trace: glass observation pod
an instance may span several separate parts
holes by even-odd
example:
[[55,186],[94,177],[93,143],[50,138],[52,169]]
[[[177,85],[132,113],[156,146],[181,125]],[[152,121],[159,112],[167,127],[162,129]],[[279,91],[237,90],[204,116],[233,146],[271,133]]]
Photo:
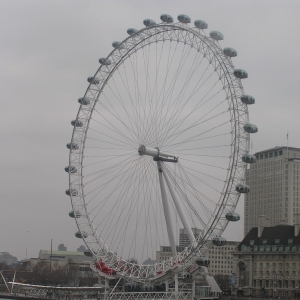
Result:
[[83,127],[83,122],[79,120],[72,120],[71,123],[72,126],[77,127]]
[[249,105],[254,104],[255,102],[255,98],[252,96],[248,95],[245,95],[241,96],[241,101],[246,104]]
[[236,186],[236,190],[237,192],[245,194],[250,192],[250,187],[248,185],[244,184],[239,184]]
[[234,74],[235,77],[241,79],[243,79],[248,78],[248,74],[245,70],[239,69],[235,69],[233,74]]
[[209,34],[212,39],[219,41],[219,40],[223,40],[224,38],[223,34],[221,32],[215,31],[211,31],[213,32],[209,32],[211,33]]
[[65,191],[66,195],[71,196],[77,196],[78,194],[77,190],[75,189],[68,189]]
[[257,159],[255,155],[251,154],[244,154],[242,157],[242,161],[246,163],[251,163],[249,164],[254,163],[255,163]]
[[82,98],[82,97],[78,99],[78,102],[83,105],[87,105],[90,104],[90,100],[86,98]]
[[156,22],[150,19],[145,19],[143,22],[143,24],[147,27],[156,25]]
[[133,28],[129,28],[127,31],[128,34],[131,35],[132,35],[138,32],[138,30]]
[[66,147],[69,149],[75,150],[79,149],[79,148],[78,144],[74,143],[67,143]]
[[77,231],[75,234],[76,237],[79,238],[87,238],[88,236],[88,234],[87,233],[83,231],[81,232]]
[[75,218],[76,215],[76,218],[80,218],[81,217],[81,213],[79,211],[75,211],[74,213],[74,211],[70,211],[69,214],[69,215],[71,218]]
[[243,127],[246,132],[250,133],[254,133],[258,132],[258,127],[255,125],[250,123],[246,123]]
[[167,14],[162,14],[160,17],[161,20],[166,23],[172,23],[173,21],[173,17]]
[[98,78],[92,77],[88,77],[87,80],[90,84],[99,84],[99,82],[100,82]]
[[209,266],[210,262],[211,261],[207,258],[203,256],[200,256],[200,257],[196,259],[196,264],[199,266],[205,266],[205,267]]
[[228,47],[223,49],[223,53],[227,56],[232,57],[236,57],[237,55],[237,51],[235,49]]
[[230,212],[225,215],[227,216],[225,216],[228,221],[230,221],[235,222],[240,220],[240,215],[238,213],[234,212]]
[[84,255],[88,257],[93,257],[93,253],[89,250],[84,250]]
[[103,65],[111,65],[111,60],[109,59],[104,58],[100,58],[99,61],[100,64]]
[[115,41],[112,43],[112,46],[116,49],[124,49],[125,48],[124,45],[121,45],[121,42]]
[[77,171],[76,167],[74,166],[67,166],[66,168],[65,166],[65,171],[68,173],[76,173]]
[[222,238],[224,237],[218,236],[212,239],[213,245],[217,246],[221,246],[226,245],[226,241],[227,243],[226,239]]
[[183,14],[179,14],[177,18],[178,20],[179,21],[186,24],[189,23],[191,23],[191,20],[189,16]]
[[195,20],[194,23],[195,27],[199,29],[207,29],[208,27],[208,25],[205,21],[201,20]]

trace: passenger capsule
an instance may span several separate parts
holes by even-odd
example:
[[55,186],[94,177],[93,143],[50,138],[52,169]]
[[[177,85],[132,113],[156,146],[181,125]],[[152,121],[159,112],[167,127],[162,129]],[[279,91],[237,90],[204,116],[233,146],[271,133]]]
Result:
[[65,146],[69,149],[75,150],[79,149],[79,148],[78,144],[74,143],[69,143]]
[[75,189],[68,189],[65,191],[66,195],[71,196],[77,196],[78,194],[77,190]]
[[74,166],[67,166],[66,168],[65,166],[65,171],[68,173],[76,173],[77,171],[76,167]]
[[222,246],[226,245],[226,241],[227,243],[226,239],[222,238],[224,237],[218,236],[214,238],[213,239],[212,241],[215,246]]
[[223,53],[227,56],[232,57],[236,57],[237,55],[237,51],[235,49],[228,47],[223,49]]
[[235,77],[240,78],[238,79],[243,79],[248,78],[248,74],[245,70],[239,69],[235,69],[233,73]]
[[196,264],[199,266],[205,266],[205,267],[209,266],[210,262],[211,261],[207,258],[203,256],[200,256],[200,257],[196,259]]
[[218,40],[223,40],[224,38],[223,34],[217,31],[211,31],[210,33],[210,37],[215,40],[220,41]]
[[250,187],[248,185],[244,184],[240,183],[242,184],[238,184],[236,187],[236,190],[237,192],[245,194],[250,192]]
[[90,104],[90,100],[86,98],[79,98],[78,101],[80,104],[85,105],[89,105]]
[[111,60],[110,60],[106,58],[101,58],[100,57],[99,62],[101,65],[107,65],[105,66],[110,65],[111,65]]
[[186,24],[189,23],[191,23],[191,20],[189,16],[183,14],[179,14],[177,18],[178,20],[179,21]]
[[138,32],[138,30],[133,28],[129,28],[127,31],[128,35],[132,35]]
[[232,212],[230,212],[225,215],[227,216],[225,216],[228,221],[230,221],[235,222],[240,220],[240,215],[238,213]]
[[244,154],[242,157],[242,161],[246,163],[251,163],[249,164],[254,163],[255,163],[257,159],[255,155],[251,154]]
[[162,14],[160,17],[161,20],[166,23],[173,23],[173,17],[167,14]]
[[249,133],[254,133],[258,132],[258,127],[255,125],[250,123],[246,123],[243,128],[244,128],[245,131]]
[[125,48],[124,45],[121,44],[121,42],[115,41],[112,43],[112,46],[116,49],[120,49],[118,50],[123,49]]
[[150,19],[145,19],[143,22],[143,24],[147,27],[153,26],[156,25],[156,22]]
[[91,84],[99,84],[100,82],[101,81],[97,78],[93,77],[88,77],[87,81]]
[[93,257],[93,253],[89,250],[86,249],[84,252],[84,255],[88,257]]
[[241,97],[241,101],[246,104],[249,105],[254,104],[255,102],[255,98],[249,95],[244,95],[242,96]]
[[72,126],[77,127],[83,127],[83,122],[79,120],[72,120],[71,123]]
[[71,218],[75,218],[76,215],[76,218],[80,218],[81,217],[81,213],[79,211],[75,211],[74,213],[74,211],[70,211],[69,214],[69,215]]
[[208,27],[208,25],[205,21],[201,20],[195,20],[194,23],[195,27],[197,27],[199,29],[207,29]]
[[87,238],[88,236],[88,234],[86,232],[82,231],[83,232],[77,231],[75,234],[76,237],[79,238]]

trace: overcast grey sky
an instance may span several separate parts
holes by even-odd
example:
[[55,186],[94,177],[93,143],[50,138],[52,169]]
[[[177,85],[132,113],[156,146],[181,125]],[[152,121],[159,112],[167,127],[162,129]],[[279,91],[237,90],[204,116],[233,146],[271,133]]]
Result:
[[[13,0],[1,0],[0,5],[0,41],[1,45],[0,68],[1,102],[1,198],[0,221],[0,251],[7,251],[21,259],[25,258],[27,249],[28,257],[37,257],[39,249],[49,249],[52,237],[54,250],[62,242],[71,250],[75,250],[82,242],[73,236],[77,230],[74,220],[68,217],[71,207],[69,198],[63,193],[68,186],[68,175],[63,171],[68,162],[68,151],[65,145],[70,141],[72,130],[70,123],[76,116],[79,105],[77,99],[83,95],[88,85],[86,78],[94,74],[98,67],[98,58],[108,55],[112,48],[111,43],[116,40],[120,41],[127,37],[126,28],[143,28],[143,19],[149,18],[159,22],[161,13],[168,13],[175,18],[181,13],[189,15],[192,20],[203,19],[208,23],[209,30],[220,30],[224,35],[223,47],[234,47],[238,52],[238,57],[234,58],[235,67],[246,69],[250,77],[242,82],[246,93],[256,97],[256,104],[250,107],[250,121],[258,126],[259,132],[252,136],[253,152],[276,146],[286,145],[286,135],[289,131],[289,146],[300,147],[299,120],[299,75],[300,63],[299,52],[300,0],[281,1],[277,0],[154,0],[150,1],[132,0],[80,0],[51,1]],[[233,234],[226,234],[230,239],[242,239],[242,226],[231,227]]]

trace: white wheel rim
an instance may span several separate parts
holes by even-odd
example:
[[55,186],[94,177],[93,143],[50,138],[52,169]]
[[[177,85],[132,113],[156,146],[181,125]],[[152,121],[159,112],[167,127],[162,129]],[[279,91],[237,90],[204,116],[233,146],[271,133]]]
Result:
[[[152,279],[162,274],[179,262],[192,263],[198,248],[204,255],[210,245],[207,241],[222,234],[228,222],[225,217],[227,213],[235,210],[240,194],[235,191],[236,184],[244,180],[245,165],[240,157],[249,150],[249,134],[243,131],[243,125],[248,122],[248,107],[239,100],[240,96],[244,94],[240,79],[235,78],[231,61],[222,51],[218,43],[203,34],[203,31],[180,24],[162,24],[145,28],[130,36],[120,44],[125,47],[113,50],[107,58],[113,64],[100,66],[95,75],[99,82],[88,87],[84,97],[90,100],[90,105],[81,105],[77,115],[83,126],[73,128],[72,143],[79,145],[78,149],[70,149],[69,165],[77,168],[77,173],[69,173],[70,188],[78,191],[77,195],[71,195],[73,212],[80,212],[80,217],[76,219],[79,230],[88,234],[84,240],[90,250],[109,267],[114,269],[121,274],[140,279]],[[124,215],[130,215],[130,208],[134,205],[144,205],[148,210],[152,209],[154,213],[144,214],[144,219],[159,217],[160,197],[157,193],[155,179],[157,175],[155,162],[147,157],[140,157],[137,151],[141,144],[159,148],[179,156],[179,162],[174,171],[174,164],[168,164],[169,176],[176,178],[177,191],[182,197],[187,212],[197,211],[189,215],[196,227],[203,230],[203,236],[197,238],[197,247],[190,246],[170,259],[152,266],[146,266],[141,264],[147,257],[146,252],[152,258],[159,246],[169,246],[164,229],[156,230],[155,234],[159,237],[154,241],[148,237],[154,235],[147,229],[138,235],[138,229],[142,227],[142,222],[135,223],[136,232],[129,238],[130,226],[134,227],[130,220],[139,217],[137,213],[126,219]],[[135,252],[120,250],[136,243],[144,234],[147,251],[139,258],[139,265],[129,262],[123,259],[137,254],[141,249],[136,248]],[[151,68],[161,76],[161,69],[170,70],[164,74],[171,83],[159,86],[159,80],[151,82]],[[129,207],[123,206],[116,208],[120,201],[117,195],[123,188]],[[148,224],[163,226],[164,220],[153,222],[147,220]],[[172,60],[178,53],[183,59],[173,64]],[[176,68],[181,70],[175,82],[173,75],[168,78],[169,74],[176,74]],[[156,57],[166,54],[168,59],[163,62]],[[105,201],[99,201],[99,190],[104,195]],[[143,195],[146,200],[140,203],[134,202]],[[157,196],[156,209],[152,204],[155,194]],[[203,79],[195,82],[194,77],[200,74]],[[137,198],[133,190],[143,190]],[[225,158],[217,157],[222,151],[226,152]],[[150,253],[149,246],[151,242],[156,244]],[[101,154],[107,158],[106,162],[99,160]],[[193,128],[205,128],[196,134]],[[202,150],[195,147],[202,140]],[[108,228],[104,233],[103,217]],[[198,171],[199,165],[205,170],[204,174]],[[223,161],[212,165],[212,159]],[[200,67],[210,71],[200,73]],[[145,73],[145,80],[141,77],[140,70]],[[107,175],[98,176],[103,169]],[[115,241],[128,239],[124,244]],[[202,95],[201,101],[195,99],[198,95]],[[106,216],[101,215],[101,210],[107,212]],[[180,226],[180,221],[175,229],[177,233]],[[198,188],[200,181],[205,187]],[[198,87],[206,87],[206,92]],[[125,180],[120,179],[122,175],[126,176]],[[221,185],[215,182],[224,181]],[[166,99],[161,107],[162,99]],[[134,188],[126,187],[134,184]],[[210,179],[203,180],[200,176]],[[221,127],[227,128],[222,132]],[[147,168],[147,172],[140,173]],[[169,49],[166,53],[164,47]],[[113,164],[107,165],[113,160]],[[216,201],[215,195],[219,195]],[[136,176],[139,171],[140,177]]]

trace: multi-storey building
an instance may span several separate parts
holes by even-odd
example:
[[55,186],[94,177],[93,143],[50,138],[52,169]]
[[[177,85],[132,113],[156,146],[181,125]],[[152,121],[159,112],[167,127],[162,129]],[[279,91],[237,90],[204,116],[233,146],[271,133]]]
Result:
[[239,242],[233,241],[227,241],[226,245],[220,247],[216,246],[214,246],[210,249],[206,255],[207,258],[209,258],[210,262],[208,269],[210,275],[213,276],[218,274],[225,275],[225,274],[230,275],[233,271],[233,265],[232,254],[235,250],[236,252],[237,247],[239,244]]
[[[236,251],[239,242],[233,241],[227,241],[226,245],[220,247],[214,246],[207,252],[206,257],[210,260],[210,264],[208,268],[209,274],[212,276],[219,274],[226,275],[224,274],[231,275],[233,268],[232,252]],[[156,263],[160,263],[168,259],[172,256],[172,251],[170,246],[160,246],[160,251],[156,251]],[[177,252],[183,251],[186,247],[177,246]]]
[[300,197],[299,193],[300,183],[300,149],[289,147],[276,147],[271,149],[266,150],[255,153],[257,159],[256,163],[250,165],[250,167],[246,172],[246,184],[250,186],[250,193],[246,194],[244,210],[245,211],[244,224],[244,232],[245,236],[249,232],[251,228],[258,226],[258,219],[259,215],[264,215],[270,219],[270,227],[285,222],[290,225],[295,224],[294,213],[300,211]]
[[300,294],[300,236],[299,232],[300,226],[300,215],[296,213],[297,224],[293,226],[289,225],[279,225],[271,227],[268,225],[269,221],[264,216],[260,216],[260,226],[252,228],[238,246],[237,251],[233,252],[233,262],[234,266],[233,270],[236,280],[235,289],[243,290],[245,295],[250,295],[264,297],[295,297],[299,298]]
[[[160,263],[164,261],[170,259],[168,258],[172,257],[172,251],[170,246],[160,246],[160,250],[158,251],[156,251],[156,263]],[[178,253],[183,251],[186,248],[184,247],[176,246],[176,250]]]
[[[179,234],[179,246],[182,247],[188,247],[190,244],[190,240],[188,236],[187,231],[183,228],[181,228]],[[201,233],[202,232],[201,229],[195,228],[191,228],[191,229],[193,233],[195,238],[197,238]]]

